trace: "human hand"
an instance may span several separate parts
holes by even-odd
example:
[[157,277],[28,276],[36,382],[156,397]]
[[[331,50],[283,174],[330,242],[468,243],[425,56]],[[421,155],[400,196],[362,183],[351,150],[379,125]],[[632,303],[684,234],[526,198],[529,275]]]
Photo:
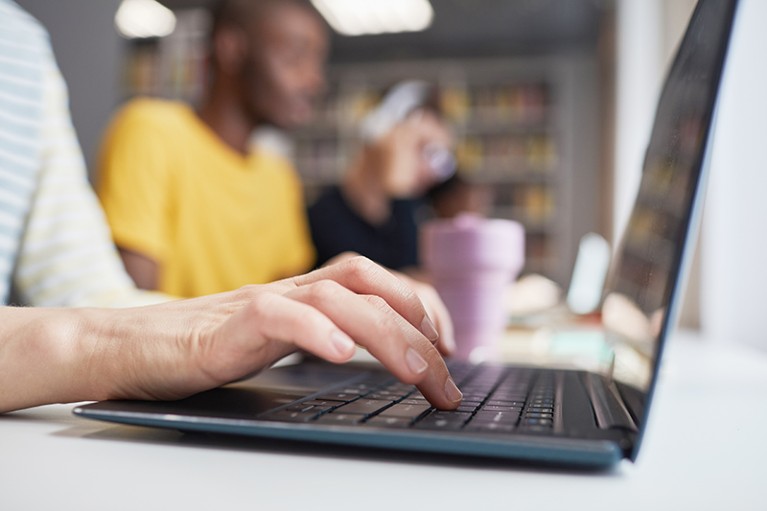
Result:
[[[392,274],[414,290],[426,310],[429,317],[435,326],[439,336],[434,344],[442,355],[447,356],[453,354],[456,348],[452,321],[446,306],[432,285],[428,284],[422,278],[398,271],[387,269]],[[344,262],[359,256],[357,252],[344,252],[332,258],[324,265],[325,267]]]
[[431,166],[429,161],[424,157],[427,147],[437,147],[450,148],[453,144],[452,135],[447,126],[433,113],[422,110],[418,110],[393,127],[390,131],[367,147],[368,161],[366,168],[377,175],[383,190],[390,198],[407,198],[421,195],[442,178]]
[[450,148],[453,144],[452,136],[446,125],[434,114],[420,109],[397,124],[382,136],[364,146],[346,170],[342,183],[342,188],[345,199],[351,208],[367,222],[373,225],[381,224],[390,217],[390,200],[417,197],[445,176],[431,168],[432,164],[426,156],[428,147]]
[[265,285],[249,286],[232,292],[136,309],[114,310],[93,309],[84,311],[77,338],[89,345],[79,348],[89,355],[79,369],[85,387],[75,399],[176,399],[243,378],[266,367],[295,350],[302,349],[331,362],[342,363],[353,357],[355,342],[366,349],[401,381],[415,385],[434,406],[443,409],[454,409],[461,399],[442,358],[432,343],[437,337],[437,332],[416,292],[393,274],[362,257],[355,257],[305,275]]

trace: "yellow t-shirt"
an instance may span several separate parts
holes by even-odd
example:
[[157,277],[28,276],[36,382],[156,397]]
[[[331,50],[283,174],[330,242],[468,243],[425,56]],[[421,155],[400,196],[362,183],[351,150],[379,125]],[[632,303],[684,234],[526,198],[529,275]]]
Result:
[[231,149],[185,104],[161,100],[139,99],[131,102],[120,111],[110,125],[100,156],[98,192],[117,245],[150,257],[160,265],[159,291],[178,296],[196,296],[233,289],[249,283],[263,283],[307,271],[314,258],[299,181],[290,163],[279,156],[256,150],[246,157]]

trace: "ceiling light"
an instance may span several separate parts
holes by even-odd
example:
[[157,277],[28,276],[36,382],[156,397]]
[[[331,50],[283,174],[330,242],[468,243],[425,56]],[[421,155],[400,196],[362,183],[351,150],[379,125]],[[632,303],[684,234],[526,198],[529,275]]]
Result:
[[163,37],[172,33],[175,27],[176,19],[172,11],[155,0],[123,0],[115,16],[115,24],[121,35],[127,38],[140,38]]
[[411,32],[424,30],[430,26],[434,15],[433,9],[428,0],[311,0],[313,4],[335,31],[341,34],[351,36],[370,34],[405,32]]

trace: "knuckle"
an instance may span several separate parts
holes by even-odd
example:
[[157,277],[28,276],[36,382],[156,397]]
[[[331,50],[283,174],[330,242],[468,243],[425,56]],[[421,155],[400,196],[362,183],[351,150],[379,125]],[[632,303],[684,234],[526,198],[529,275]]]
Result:
[[270,308],[271,309],[275,299],[275,296],[270,293],[262,292],[254,293],[248,296],[248,300],[246,306],[248,313],[256,317],[260,317],[269,313]]
[[388,314],[382,314],[377,318],[374,326],[376,334],[382,339],[388,340],[385,342],[395,341],[404,337],[404,334],[399,324]]
[[310,303],[317,303],[323,301],[332,299],[338,296],[341,290],[342,286],[334,281],[330,280],[322,280],[309,285],[307,290]]
[[421,289],[428,286],[402,273],[395,273],[393,276],[397,286],[397,291],[404,297],[409,300],[418,299]]
[[381,297],[377,295],[366,295],[365,300],[373,306],[380,311],[389,312],[390,307],[386,300]]
[[401,289],[402,294],[408,303],[412,303],[414,304],[421,305],[422,301],[421,299],[423,295],[420,295],[412,286],[407,284],[403,282],[403,285]]
[[396,313],[382,297],[375,295],[365,295],[364,298],[366,302],[373,306],[377,313],[375,316],[376,327],[378,328],[385,329],[388,335],[397,329],[398,325],[396,321],[397,317]]
[[356,280],[363,280],[367,278],[372,274],[376,273],[381,269],[367,257],[357,255],[348,259],[346,263],[348,274]]
[[237,291],[237,295],[245,299],[251,299],[258,294],[258,290],[260,286],[251,284],[240,287]]

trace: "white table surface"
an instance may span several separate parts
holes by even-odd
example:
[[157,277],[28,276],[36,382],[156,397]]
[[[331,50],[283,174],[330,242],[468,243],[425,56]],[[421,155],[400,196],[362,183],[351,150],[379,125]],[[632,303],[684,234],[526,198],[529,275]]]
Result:
[[47,406],[0,416],[0,510],[175,509],[365,509],[525,509],[696,510],[767,509],[767,353],[679,335],[672,339],[638,464],[624,462],[609,472],[587,473],[484,462],[380,453],[372,457],[364,451],[275,444],[269,441],[215,439],[147,428],[114,425],[72,417],[72,405]]

